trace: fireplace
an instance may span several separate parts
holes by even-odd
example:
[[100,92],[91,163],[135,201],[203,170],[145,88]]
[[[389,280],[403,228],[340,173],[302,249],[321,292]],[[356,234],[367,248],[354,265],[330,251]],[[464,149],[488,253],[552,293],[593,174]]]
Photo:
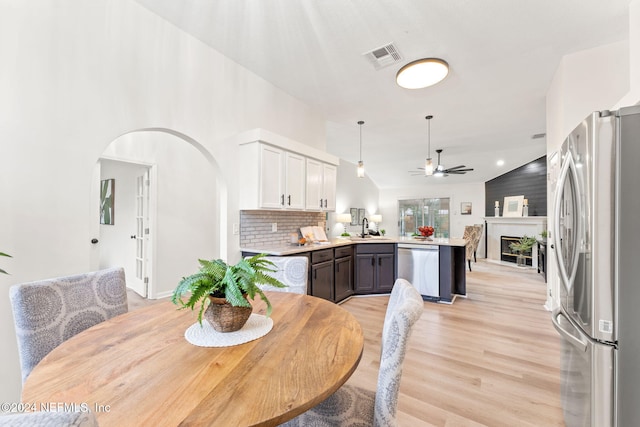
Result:
[[[518,253],[510,248],[510,244],[518,241],[522,237],[514,236],[501,236],[500,239],[500,260],[506,262],[517,263]],[[532,266],[533,262],[532,252],[533,251],[529,250],[524,253],[525,265]]]
[[[502,248],[501,236],[538,236],[540,232],[547,229],[547,217],[541,216],[531,216],[527,217],[485,217],[486,225],[486,240],[485,244],[487,261],[501,263],[503,258],[502,252],[511,253],[511,250],[503,251]],[[538,267],[538,253],[537,244],[532,247],[532,268]],[[517,258],[514,253],[514,256],[509,256],[509,261],[514,263],[514,267],[517,263]]]

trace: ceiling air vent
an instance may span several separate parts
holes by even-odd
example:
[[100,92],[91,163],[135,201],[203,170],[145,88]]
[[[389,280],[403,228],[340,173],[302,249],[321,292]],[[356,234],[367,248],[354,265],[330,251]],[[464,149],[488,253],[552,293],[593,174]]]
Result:
[[363,54],[374,66],[377,71],[383,68],[401,61],[402,57],[399,51],[392,42],[388,44],[370,51]]
[[531,139],[537,139],[544,138],[546,135],[546,133],[540,133],[532,135]]

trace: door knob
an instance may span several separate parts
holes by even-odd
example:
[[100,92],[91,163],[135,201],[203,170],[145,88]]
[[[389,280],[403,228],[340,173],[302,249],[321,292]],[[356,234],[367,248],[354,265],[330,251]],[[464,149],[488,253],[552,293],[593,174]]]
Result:
[[98,239],[94,238],[91,240],[92,245],[93,244],[97,244],[99,242]]
[[130,238],[132,239],[136,239],[136,235],[131,235]]

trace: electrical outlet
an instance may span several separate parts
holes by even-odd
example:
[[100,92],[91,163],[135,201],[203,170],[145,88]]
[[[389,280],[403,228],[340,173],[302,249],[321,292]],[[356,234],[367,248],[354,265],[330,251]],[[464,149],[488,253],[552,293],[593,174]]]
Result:
[[239,224],[235,223],[234,223],[232,227],[232,231],[234,235],[238,235],[239,233]]
[[272,223],[272,232],[277,232],[277,223]]

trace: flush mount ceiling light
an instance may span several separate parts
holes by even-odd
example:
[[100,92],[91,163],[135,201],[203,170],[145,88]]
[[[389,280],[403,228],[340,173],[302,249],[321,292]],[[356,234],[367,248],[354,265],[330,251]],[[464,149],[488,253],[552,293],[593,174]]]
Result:
[[364,123],[364,121],[358,121],[357,124],[359,125],[360,131],[360,160],[358,161],[357,172],[357,177],[359,178],[363,178],[365,174],[364,168],[364,164],[362,160],[362,126]]
[[431,86],[441,81],[448,75],[449,67],[447,62],[438,58],[424,58],[408,63],[399,70],[396,76],[396,81],[399,86],[409,89],[419,89]]

